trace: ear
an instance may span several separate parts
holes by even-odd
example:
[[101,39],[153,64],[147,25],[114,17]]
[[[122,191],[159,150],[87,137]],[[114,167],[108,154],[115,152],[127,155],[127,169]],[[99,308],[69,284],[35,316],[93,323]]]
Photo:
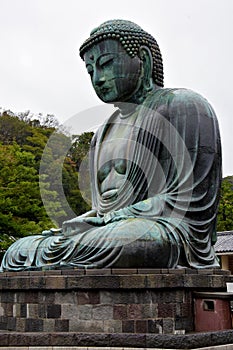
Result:
[[151,90],[153,86],[152,72],[153,70],[153,61],[151,53],[148,47],[144,46],[141,46],[139,50],[139,56],[142,62],[143,73],[144,77],[144,82],[146,90]]

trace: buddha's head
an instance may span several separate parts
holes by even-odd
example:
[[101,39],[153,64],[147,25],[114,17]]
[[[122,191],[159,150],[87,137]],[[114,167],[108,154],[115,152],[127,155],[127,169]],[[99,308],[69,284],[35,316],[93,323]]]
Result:
[[104,23],[92,31],[89,38],[83,44],[80,49],[80,55],[85,62],[87,70],[90,75],[93,86],[99,98],[106,103],[127,102],[139,103],[144,99],[149,91],[159,87],[163,87],[163,67],[161,54],[156,40],[149,34],[132,22],[121,20],[111,20]]

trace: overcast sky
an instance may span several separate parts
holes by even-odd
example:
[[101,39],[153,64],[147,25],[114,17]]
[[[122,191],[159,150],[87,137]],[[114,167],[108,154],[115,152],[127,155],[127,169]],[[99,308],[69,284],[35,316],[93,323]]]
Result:
[[92,88],[83,62],[80,58],[78,52],[80,46],[94,27],[109,19],[127,19],[136,23],[155,37],[159,45],[163,56],[166,87],[183,87],[192,89],[207,98],[214,108],[218,116],[222,138],[223,156],[223,176],[233,175],[233,113],[232,109],[233,73],[233,0],[227,0],[118,0],[114,1],[106,0],[87,1],[69,0],[0,0],[0,45],[1,49],[0,60],[0,107],[17,112],[22,112],[29,110],[33,113],[54,114],[62,123],[76,114],[81,133],[91,127],[90,122],[80,112],[97,105],[101,105]]

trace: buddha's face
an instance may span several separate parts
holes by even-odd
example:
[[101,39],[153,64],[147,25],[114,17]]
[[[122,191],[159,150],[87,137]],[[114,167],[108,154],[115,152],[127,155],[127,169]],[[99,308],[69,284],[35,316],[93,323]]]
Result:
[[131,102],[139,86],[139,78],[141,70],[141,60],[136,55],[133,59],[129,56],[119,41],[110,39],[101,42],[93,46],[85,53],[84,58],[87,70],[90,75],[93,86],[99,98],[103,101],[108,103],[121,102]]

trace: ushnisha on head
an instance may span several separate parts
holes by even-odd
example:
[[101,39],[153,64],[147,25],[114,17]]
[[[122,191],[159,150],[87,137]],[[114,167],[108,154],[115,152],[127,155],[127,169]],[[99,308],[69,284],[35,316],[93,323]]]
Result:
[[139,55],[140,47],[147,47],[151,53],[153,65],[152,72],[152,78],[155,84],[159,87],[163,87],[163,65],[162,58],[159,47],[155,39],[149,34],[136,24],[130,21],[122,20],[110,20],[105,22],[91,32],[90,37],[84,42],[80,48],[80,55],[83,60],[84,56],[88,50],[102,41],[110,39],[119,41],[129,56],[132,58]]

